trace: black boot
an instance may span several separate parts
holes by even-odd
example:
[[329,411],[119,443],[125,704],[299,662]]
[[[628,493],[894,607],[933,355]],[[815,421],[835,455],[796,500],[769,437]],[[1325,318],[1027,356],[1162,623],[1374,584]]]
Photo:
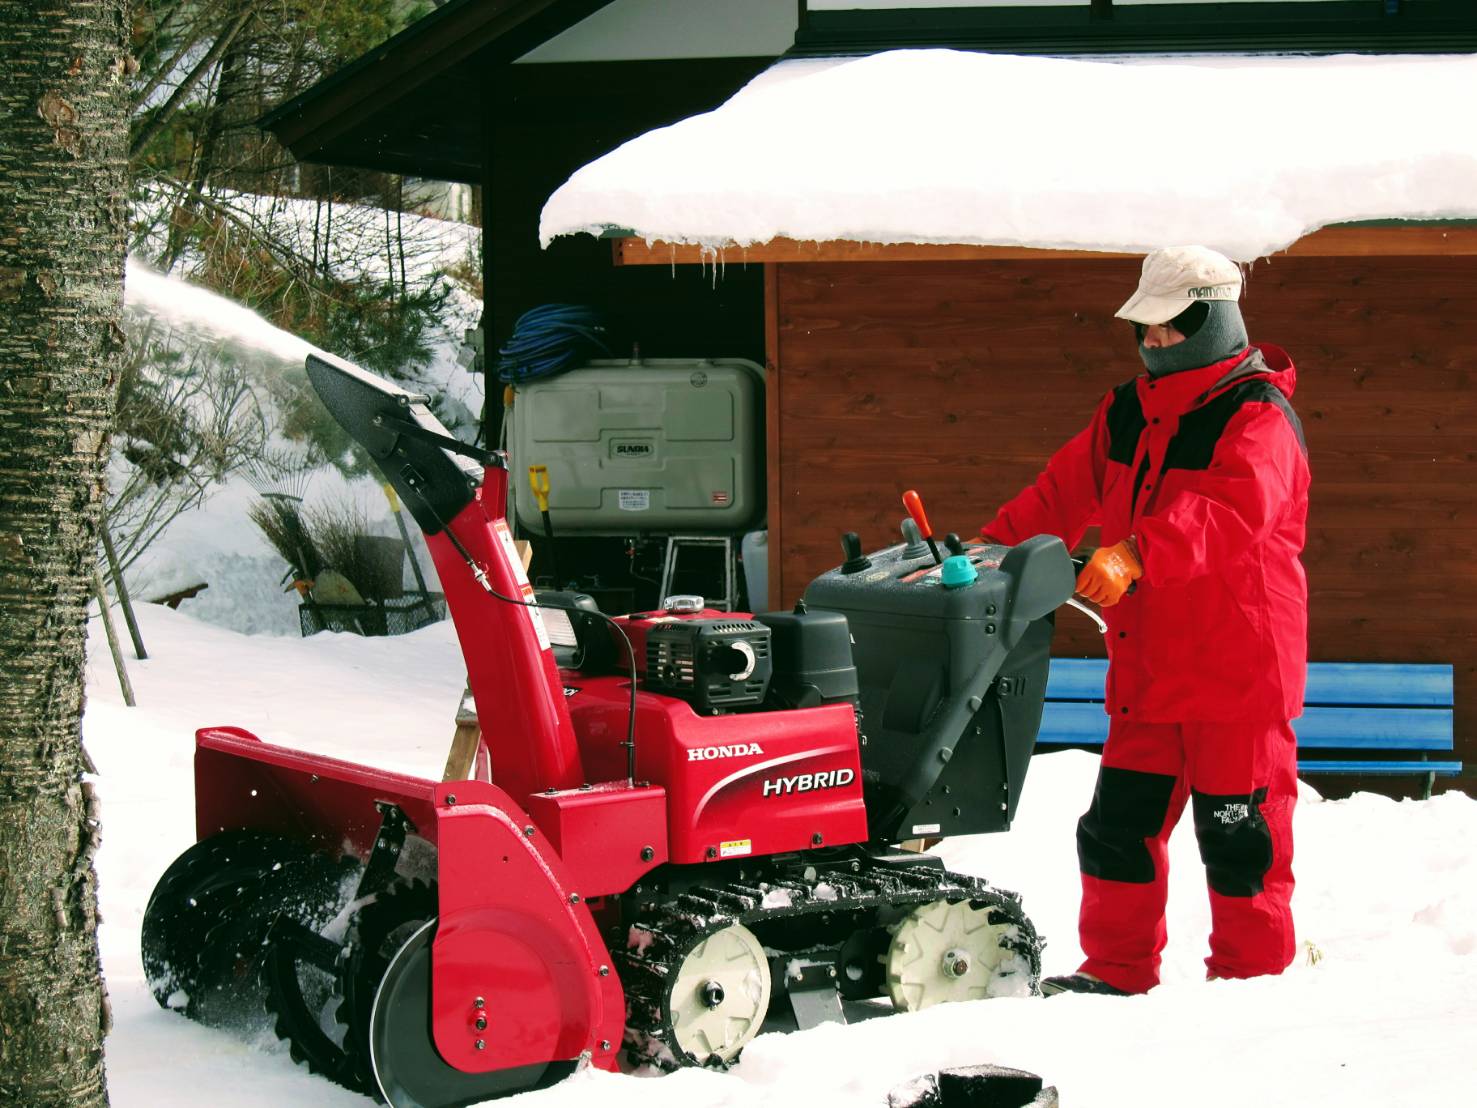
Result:
[[1041,980],[1040,985],[1042,995],[1048,997],[1064,992],[1116,996],[1125,996],[1132,995],[1091,975],[1080,973],[1048,977]]

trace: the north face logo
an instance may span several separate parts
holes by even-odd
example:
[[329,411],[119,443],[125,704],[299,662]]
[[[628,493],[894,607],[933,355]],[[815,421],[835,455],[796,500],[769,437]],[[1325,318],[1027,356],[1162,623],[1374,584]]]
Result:
[[1212,813],[1213,817],[1225,825],[1230,825],[1244,821],[1250,818],[1250,808],[1248,804],[1242,803],[1228,803]]

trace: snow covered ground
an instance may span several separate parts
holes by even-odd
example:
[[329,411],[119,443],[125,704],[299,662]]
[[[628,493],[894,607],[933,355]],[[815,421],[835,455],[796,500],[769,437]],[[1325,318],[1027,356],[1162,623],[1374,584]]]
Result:
[[[583,1073],[552,1089],[515,1099],[529,1108],[659,1108],[883,1105],[888,1089],[921,1072],[990,1061],[1035,1071],[1059,1088],[1065,1108],[1338,1104],[1343,1108],[1470,1104],[1477,1082],[1477,802],[1456,793],[1405,803],[1367,794],[1327,803],[1306,787],[1296,817],[1298,887],[1295,909],[1304,946],[1296,964],[1280,978],[1206,984],[1201,961],[1209,916],[1188,820],[1172,842],[1170,937],[1163,986],[1144,998],[996,999],[841,1027],[759,1037],[730,1074],[689,1071],[667,1076]],[[250,1040],[201,1027],[157,1007],[144,983],[138,951],[140,919],[154,880],[193,839],[192,732],[201,725],[236,723],[274,741],[431,776],[439,773],[464,675],[450,623],[392,640],[323,635],[307,640],[243,635],[153,605],[139,610],[149,661],[129,663],[140,706],[125,709],[96,619],[90,648],[85,739],[98,768],[106,834],[101,852],[102,954],[117,1022],[106,1049],[112,1100],[116,1106],[360,1106],[371,1103],[298,1069],[267,1032]],[[1026,908],[1047,938],[1046,972],[1068,972],[1077,966],[1074,825],[1091,792],[1096,758],[1070,751],[1035,759],[1015,828],[1008,834],[950,841],[939,848],[952,866],[1023,892]]]

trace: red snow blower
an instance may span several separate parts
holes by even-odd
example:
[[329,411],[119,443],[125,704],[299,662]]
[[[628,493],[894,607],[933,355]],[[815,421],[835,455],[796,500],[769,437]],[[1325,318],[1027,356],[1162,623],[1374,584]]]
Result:
[[[845,563],[813,580],[795,610],[749,616],[706,609],[700,598],[672,597],[661,611],[608,618],[580,594],[534,594],[507,526],[508,458],[454,440],[418,397],[336,358],[310,356],[307,372],[331,412],[376,461],[426,535],[464,654],[490,771],[483,779],[430,781],[271,745],[238,728],[206,728],[196,735],[197,842],[166,871],[151,896],[142,926],[143,961],[155,998],[193,1018],[222,1024],[263,1005],[299,1062],[400,1108],[464,1105],[554,1082],[583,1064],[730,1065],[769,1017],[803,1027],[888,1000],[898,1009],[1037,990],[1041,944],[1016,895],[944,869],[938,858],[897,848],[906,839],[1006,830],[1011,825],[1040,720],[1055,609],[1072,595],[1074,571],[1063,543],[1043,535],[1015,547],[967,546],[941,565],[920,542],[864,555],[855,533],[844,536]],[[572,625],[574,646],[553,647],[543,612],[554,607]]]

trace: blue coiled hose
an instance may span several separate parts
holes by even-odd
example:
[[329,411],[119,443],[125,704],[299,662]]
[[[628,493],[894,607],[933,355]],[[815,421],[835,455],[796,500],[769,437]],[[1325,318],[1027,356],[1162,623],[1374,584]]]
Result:
[[585,305],[545,304],[527,311],[517,321],[513,335],[498,353],[498,376],[502,381],[515,383],[556,375],[593,356],[609,355],[608,330],[602,317],[596,310]]

